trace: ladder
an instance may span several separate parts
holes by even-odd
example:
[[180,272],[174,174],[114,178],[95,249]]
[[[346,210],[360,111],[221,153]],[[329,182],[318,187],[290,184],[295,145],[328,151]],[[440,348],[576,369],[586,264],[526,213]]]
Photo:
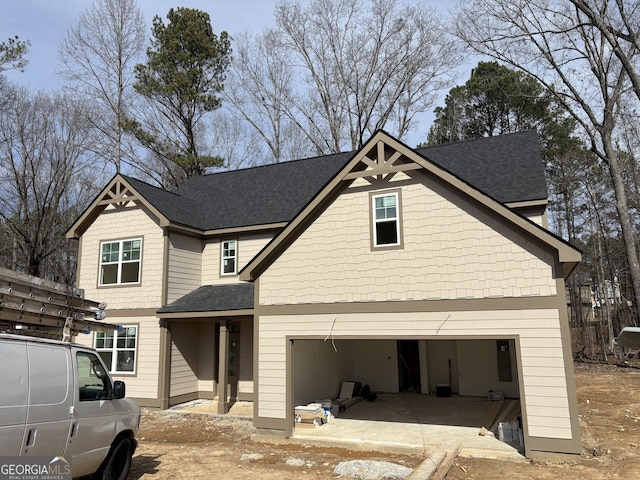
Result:
[[105,317],[104,311],[106,305],[84,298],[84,290],[0,267],[0,333],[9,333],[55,339],[69,342],[80,333],[88,333],[92,331],[107,332],[121,329],[121,326],[98,321]]

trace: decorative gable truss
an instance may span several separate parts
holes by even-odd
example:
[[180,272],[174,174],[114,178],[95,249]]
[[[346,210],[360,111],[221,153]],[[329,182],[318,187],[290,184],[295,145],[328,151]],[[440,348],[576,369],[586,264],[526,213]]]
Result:
[[381,186],[388,183],[400,172],[405,172],[422,169],[425,167],[418,164],[413,160],[407,157],[404,153],[389,146],[383,139],[379,139],[372,147],[366,151],[361,151],[353,160],[360,163],[354,165],[352,171],[343,176],[343,180],[349,180],[364,179],[374,186]]
[[131,187],[123,182],[122,179],[116,177],[110,186],[107,187],[99,198],[97,205],[104,206],[112,206],[116,208],[125,208],[132,202],[138,202],[140,198],[131,188]]
[[483,205],[489,210],[542,243],[557,249],[559,258],[565,278],[569,275],[581,259],[580,252],[558,237],[531,222],[444,169],[425,158],[404,144],[383,131],[378,131],[345,166],[287,226],[283,231],[240,272],[240,279],[244,281],[255,281],[264,271],[320,213],[336,195],[345,188],[345,184],[360,180],[366,181],[376,188],[385,188],[398,173],[408,174],[420,170],[435,177],[469,198]]
[[123,210],[129,208],[138,208],[143,207],[149,212],[158,220],[158,224],[163,227],[169,225],[169,220],[151,203],[136,191],[121,175],[117,174],[109,183],[98,195],[85,211],[76,221],[67,232],[67,238],[80,238],[92,222],[105,210]]

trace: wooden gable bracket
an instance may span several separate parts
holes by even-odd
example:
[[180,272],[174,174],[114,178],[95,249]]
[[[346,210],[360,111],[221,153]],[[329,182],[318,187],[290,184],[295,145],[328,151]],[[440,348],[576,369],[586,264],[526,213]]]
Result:
[[116,207],[126,207],[130,202],[134,202],[140,199],[128,188],[128,187],[119,180],[114,183],[114,184],[105,194],[97,205],[106,206],[112,205]]
[[388,182],[399,172],[404,172],[414,170],[422,169],[422,166],[408,159],[400,152],[395,149],[392,153],[386,149],[387,145],[381,140],[368,152],[364,154],[360,161],[365,168],[363,170],[353,171],[345,175],[344,180],[351,180],[363,178],[371,183],[384,183]]

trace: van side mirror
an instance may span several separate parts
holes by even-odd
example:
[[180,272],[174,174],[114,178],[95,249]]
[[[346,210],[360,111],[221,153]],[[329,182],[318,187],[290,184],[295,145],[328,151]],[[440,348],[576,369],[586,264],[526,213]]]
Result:
[[113,399],[121,399],[125,397],[125,384],[123,381],[115,380],[113,386]]

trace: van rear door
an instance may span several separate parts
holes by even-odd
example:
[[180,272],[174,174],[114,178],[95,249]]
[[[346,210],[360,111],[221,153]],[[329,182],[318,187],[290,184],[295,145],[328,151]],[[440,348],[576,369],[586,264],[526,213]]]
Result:
[[71,409],[73,398],[73,382],[70,349],[64,346],[32,342],[27,342],[27,349],[29,376],[29,404],[27,414],[26,429],[22,445],[21,455],[35,456],[61,456],[65,453],[71,420]]
[[16,456],[20,454],[22,443],[24,436],[27,413],[28,387],[27,342],[0,338],[0,456]]

